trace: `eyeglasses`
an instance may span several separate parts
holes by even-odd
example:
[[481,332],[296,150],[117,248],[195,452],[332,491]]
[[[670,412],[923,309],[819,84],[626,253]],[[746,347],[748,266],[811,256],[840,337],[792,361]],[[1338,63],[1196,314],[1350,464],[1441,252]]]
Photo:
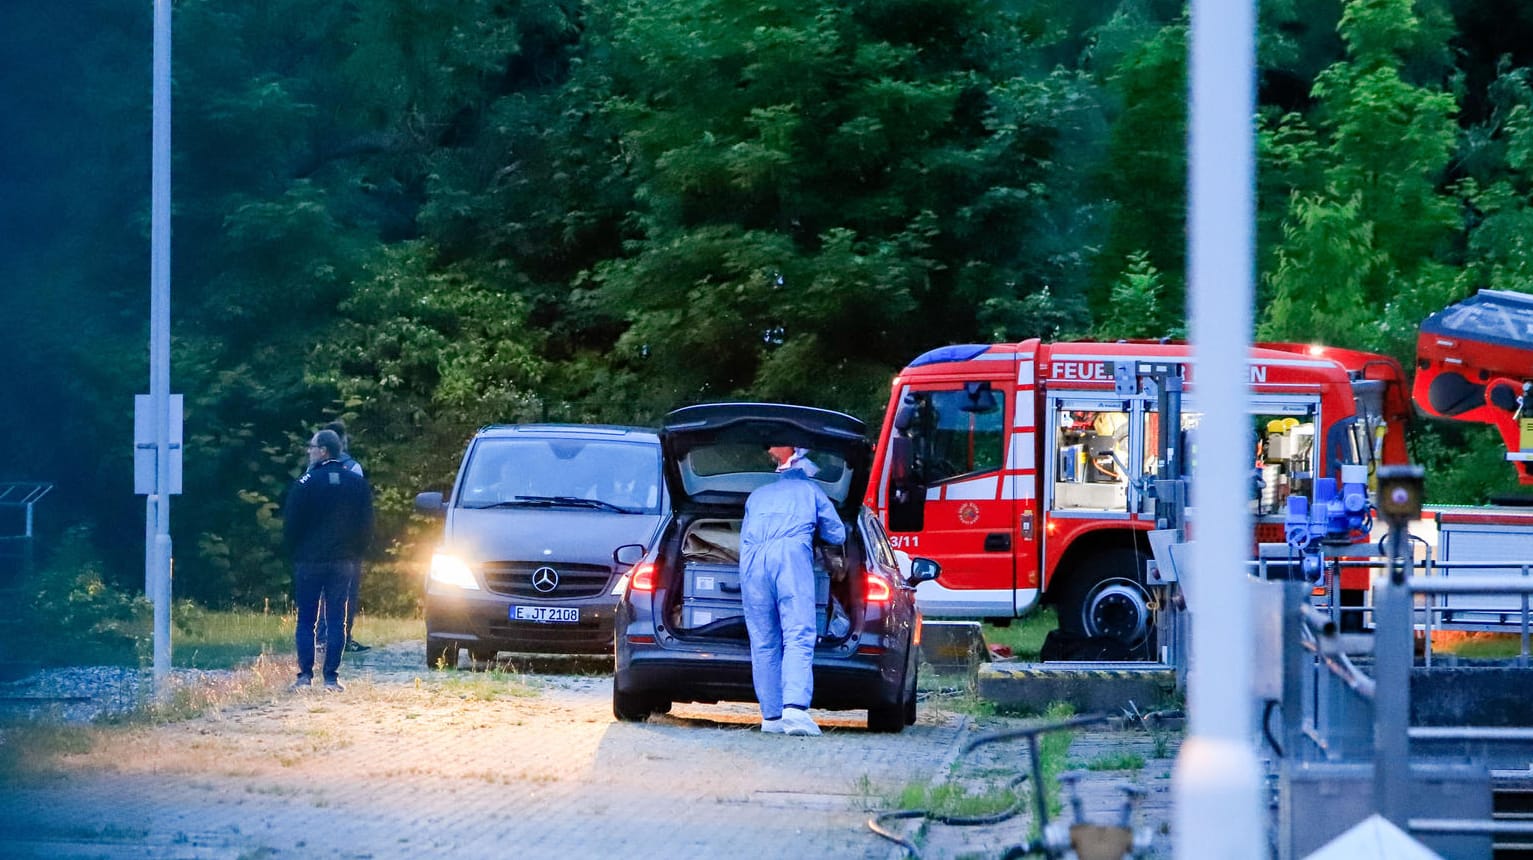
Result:
[[308,450],[322,450],[324,446],[315,444],[310,444],[307,446]]

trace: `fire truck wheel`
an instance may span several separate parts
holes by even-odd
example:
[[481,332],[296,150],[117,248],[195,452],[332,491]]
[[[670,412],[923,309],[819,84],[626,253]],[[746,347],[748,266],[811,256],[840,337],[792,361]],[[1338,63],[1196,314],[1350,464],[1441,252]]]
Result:
[[1100,552],[1090,557],[1077,569],[1060,601],[1059,622],[1064,631],[1090,637],[1105,637],[1119,640],[1127,647],[1137,649],[1148,641],[1155,629],[1149,596],[1141,580],[1146,558],[1134,550],[1124,548]]

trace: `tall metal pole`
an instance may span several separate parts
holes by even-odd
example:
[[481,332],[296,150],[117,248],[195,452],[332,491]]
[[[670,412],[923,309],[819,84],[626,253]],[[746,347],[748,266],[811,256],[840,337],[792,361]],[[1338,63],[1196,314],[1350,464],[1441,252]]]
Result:
[[1191,606],[1192,646],[1188,684],[1189,736],[1180,751],[1174,772],[1174,845],[1177,858],[1225,858],[1266,856],[1259,770],[1251,742],[1251,608],[1244,570],[1251,533],[1246,477],[1250,471],[1248,365],[1251,341],[1254,264],[1254,0],[1193,0],[1191,7],[1189,146],[1189,286],[1195,362],[1193,384],[1202,414],[1193,480],[1193,576],[1197,577],[1196,604]]
[[171,480],[169,363],[170,359],[170,254],[171,0],[154,0],[151,233],[150,401],[153,419],[155,454],[154,488],[148,497],[148,518],[152,526],[152,544],[147,550],[146,587],[154,608],[154,677],[156,693],[162,696],[168,691],[170,664],[171,540],[169,535]]
[[1389,566],[1387,578],[1375,585],[1376,616],[1375,649],[1376,690],[1374,700],[1374,809],[1402,830],[1407,829],[1410,782],[1410,748],[1408,732],[1410,701],[1410,679],[1414,656],[1413,598],[1408,585],[1413,573],[1413,557],[1408,541],[1409,521],[1391,517],[1388,539]]

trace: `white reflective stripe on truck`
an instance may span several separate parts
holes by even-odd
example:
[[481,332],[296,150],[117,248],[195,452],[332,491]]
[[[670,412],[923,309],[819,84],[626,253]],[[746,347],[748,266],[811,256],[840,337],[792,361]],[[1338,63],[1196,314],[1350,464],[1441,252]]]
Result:
[[1035,454],[1036,440],[1035,434],[1031,432],[1014,432],[1011,436],[1005,468],[1009,471],[1024,470],[1022,471],[1034,470],[1036,466]]
[[1040,593],[1037,588],[1017,589],[949,589],[941,585],[940,581],[930,581],[919,584],[916,591],[917,603],[923,615],[929,617],[971,618],[978,617],[1012,617],[1022,615],[1036,604]]

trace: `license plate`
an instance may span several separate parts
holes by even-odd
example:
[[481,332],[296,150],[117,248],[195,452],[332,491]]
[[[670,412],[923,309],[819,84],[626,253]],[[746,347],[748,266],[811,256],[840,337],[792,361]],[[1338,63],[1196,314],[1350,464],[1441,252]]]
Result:
[[569,608],[515,605],[511,607],[511,620],[528,621],[543,623],[573,623],[579,621],[579,608]]

